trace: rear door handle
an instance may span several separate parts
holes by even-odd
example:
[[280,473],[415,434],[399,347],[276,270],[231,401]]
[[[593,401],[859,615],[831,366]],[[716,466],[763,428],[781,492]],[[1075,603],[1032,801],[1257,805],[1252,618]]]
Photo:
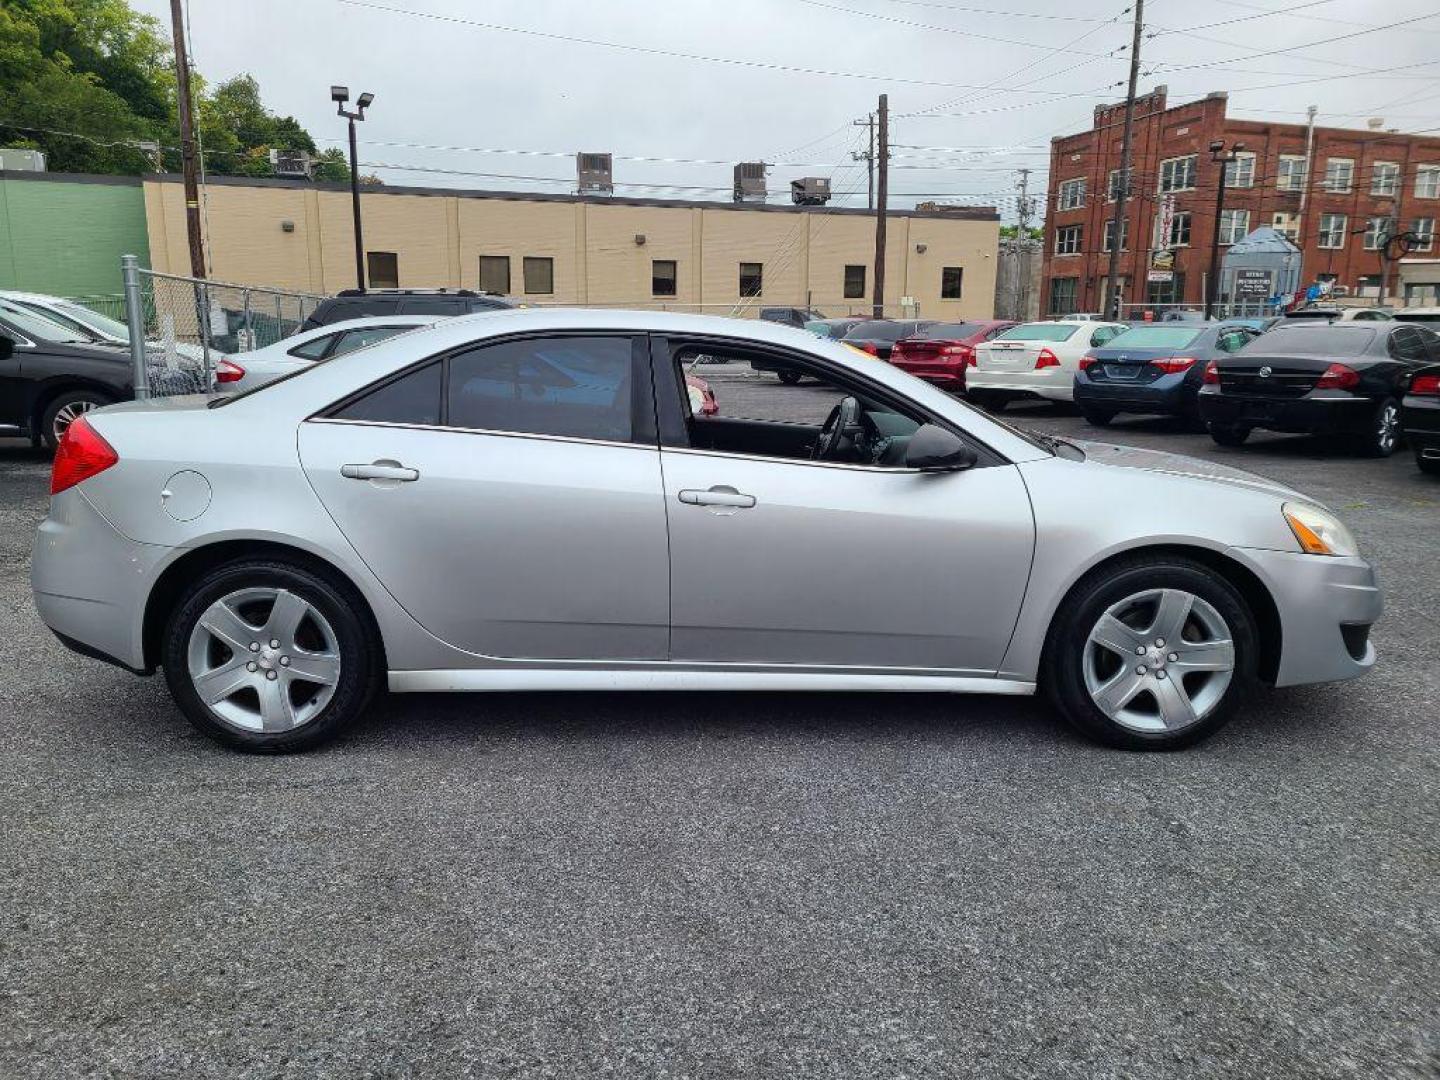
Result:
[[394,461],[383,460],[368,464],[346,464],[341,466],[341,475],[347,478],[363,480],[383,480],[403,482],[412,482],[418,480],[419,476],[418,470],[404,466]]
[[706,490],[691,489],[681,490],[678,496],[680,502],[691,505],[737,508],[752,508],[757,504],[754,496],[740,493],[734,488],[726,486],[717,486]]

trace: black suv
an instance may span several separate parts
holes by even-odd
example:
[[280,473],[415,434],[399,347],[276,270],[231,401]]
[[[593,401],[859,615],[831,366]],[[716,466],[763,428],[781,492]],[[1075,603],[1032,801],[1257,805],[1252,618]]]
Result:
[[300,329],[307,330],[345,320],[372,316],[413,315],[457,316],[484,311],[508,309],[516,307],[512,301],[500,295],[469,290],[381,289],[348,289],[322,300],[306,319]]

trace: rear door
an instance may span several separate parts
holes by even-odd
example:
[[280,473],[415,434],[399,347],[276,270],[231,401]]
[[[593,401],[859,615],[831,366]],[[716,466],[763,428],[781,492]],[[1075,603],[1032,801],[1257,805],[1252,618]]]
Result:
[[401,605],[430,633],[456,647],[490,657],[548,659],[664,659],[668,649],[669,575],[666,524],[645,338],[626,334],[531,335],[477,344],[425,363],[339,404],[322,417],[300,425],[301,463],[320,498],[351,544]]

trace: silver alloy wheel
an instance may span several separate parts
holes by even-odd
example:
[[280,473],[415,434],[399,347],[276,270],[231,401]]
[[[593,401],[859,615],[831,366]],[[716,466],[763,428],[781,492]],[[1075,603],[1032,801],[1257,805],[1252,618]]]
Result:
[[97,407],[97,402],[81,399],[67,402],[56,412],[52,427],[52,433],[57,444],[73,422],[83,414]]
[[270,733],[292,730],[312,721],[331,700],[342,674],[338,640],[331,625],[313,605],[295,593],[282,588],[253,587],[233,592],[209,605],[191,632],[187,655],[188,672],[197,695],[218,719],[244,730]]
[[1181,589],[1152,589],[1132,595],[1111,606],[1099,617],[1084,646],[1083,675],[1092,700],[1106,715],[1124,727],[1141,732],[1174,732],[1202,721],[1221,700],[1235,673],[1235,650],[1228,625],[1216,609],[1203,598]]
[[1393,401],[1387,401],[1382,406],[1379,413],[1376,436],[1376,447],[1381,453],[1386,454],[1393,452],[1398,438],[1399,418],[1399,406]]

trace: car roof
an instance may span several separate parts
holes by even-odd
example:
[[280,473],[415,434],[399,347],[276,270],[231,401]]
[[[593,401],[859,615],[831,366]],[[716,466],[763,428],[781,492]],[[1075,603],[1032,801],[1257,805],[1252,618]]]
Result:
[[290,337],[281,340],[298,342],[301,338],[310,339],[339,331],[379,326],[393,326],[397,325],[416,326],[432,325],[446,316],[431,314],[398,314],[365,316],[341,320],[296,333]]

